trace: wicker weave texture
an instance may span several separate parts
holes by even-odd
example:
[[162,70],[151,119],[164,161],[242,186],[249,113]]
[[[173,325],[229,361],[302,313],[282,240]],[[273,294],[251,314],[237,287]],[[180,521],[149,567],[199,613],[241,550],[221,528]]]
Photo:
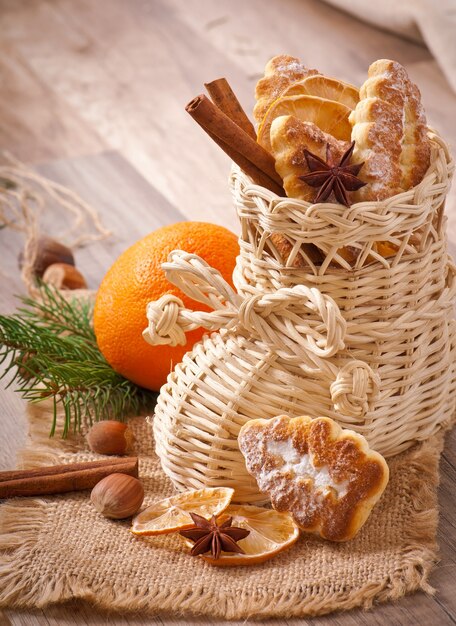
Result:
[[[444,141],[432,134],[432,166],[418,187],[382,202],[358,204],[348,208],[335,204],[310,205],[301,201],[282,199],[252,183],[235,167],[231,179],[235,204],[242,224],[241,252],[235,274],[237,293],[226,284],[220,275],[196,256],[175,251],[165,267],[168,278],[194,299],[211,306],[212,313],[186,311],[181,302],[170,296],[148,306],[149,328],[145,335],[151,343],[184,343],[186,331],[200,326],[217,332],[203,338],[175,369],[160,392],[154,422],[156,445],[164,470],[179,488],[226,485],[235,486],[237,501],[264,502],[246,468],[237,446],[237,434],[246,420],[282,414],[326,415],[367,437],[370,446],[387,456],[399,453],[418,440],[426,439],[452,418],[456,400],[456,325],[453,308],[456,285],[456,270],[446,251],[444,204],[454,166]],[[306,244],[317,245],[324,255],[324,262],[316,266],[306,255]],[[389,242],[398,252],[386,259],[375,251],[375,241]],[[356,262],[349,266],[340,251],[345,245],[357,249]],[[277,234],[287,242],[287,259],[275,244]]]

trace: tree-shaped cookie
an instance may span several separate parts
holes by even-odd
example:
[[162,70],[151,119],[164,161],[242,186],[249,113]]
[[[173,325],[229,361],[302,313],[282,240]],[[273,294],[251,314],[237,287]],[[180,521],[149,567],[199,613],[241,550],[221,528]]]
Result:
[[247,422],[241,429],[238,439],[240,450],[245,458],[247,469],[255,478],[262,492],[268,493],[275,509],[279,511],[289,511],[302,529],[334,541],[344,541],[352,538],[362,526],[387,485],[389,474],[388,466],[381,455],[370,449],[364,437],[350,430],[341,429],[332,419],[324,417],[312,418],[305,416],[296,417],[280,416],[270,420],[258,419]]

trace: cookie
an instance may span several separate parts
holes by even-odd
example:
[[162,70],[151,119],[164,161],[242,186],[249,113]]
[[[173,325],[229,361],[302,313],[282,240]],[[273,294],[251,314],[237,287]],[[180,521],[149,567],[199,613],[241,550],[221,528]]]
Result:
[[276,118],[271,125],[270,137],[271,141],[271,152],[275,159],[275,167],[277,172],[283,180],[283,185],[288,197],[300,199],[312,203],[319,190],[302,181],[299,177],[309,173],[309,169],[306,161],[305,154],[306,149],[325,161],[328,144],[333,157],[336,161],[340,159],[349,146],[348,142],[335,139],[332,135],[324,132],[314,123],[302,121],[294,116],[289,115]]
[[350,430],[343,429],[332,419],[325,417],[312,418],[303,416],[293,418],[283,415],[269,420],[259,419],[249,421],[242,427],[238,437],[239,447],[245,459],[247,470],[256,480],[260,490],[270,496],[273,507],[279,511],[289,511],[301,529],[333,541],[345,541],[353,538],[366,521],[372,509],[384,491],[389,479],[389,470],[385,460],[380,454],[370,449],[364,437]]
[[409,78],[407,72],[399,63],[388,60],[378,60],[370,66],[367,79],[360,89],[360,101],[350,115],[349,119],[352,126],[352,138],[355,142],[354,162],[364,161],[362,176],[367,185],[355,193],[356,201],[381,200],[405,191],[418,184],[424,176],[430,164],[430,145],[427,133],[426,119],[418,88]]
[[265,114],[269,107],[282,93],[288,86],[309,76],[320,74],[317,70],[308,68],[301,63],[299,59],[288,55],[278,55],[269,60],[265,68],[264,76],[257,83],[255,92],[256,104],[254,108],[254,117],[259,125],[263,119]]

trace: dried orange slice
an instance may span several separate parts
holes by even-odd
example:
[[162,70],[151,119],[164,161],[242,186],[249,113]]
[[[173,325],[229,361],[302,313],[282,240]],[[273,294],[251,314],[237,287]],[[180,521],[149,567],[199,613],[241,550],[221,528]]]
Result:
[[[232,526],[246,529],[250,531],[248,536],[238,541],[238,545],[243,549],[244,554],[230,553],[223,553],[217,560],[206,554],[199,556],[209,564],[221,567],[258,564],[270,559],[296,542],[300,533],[299,529],[289,514],[261,507],[246,505],[230,505],[216,521],[219,525],[232,516]],[[189,548],[193,546],[192,540],[184,539]]]
[[198,490],[192,490],[184,492],[157,502],[138,514],[132,522],[131,532],[136,535],[144,535],[151,536],[171,533],[189,528],[194,525],[189,513],[194,512],[207,519],[221,514],[228,506],[234,493],[233,489],[225,487],[205,488]]
[[306,95],[317,96],[329,100],[339,102],[353,110],[359,101],[359,90],[351,84],[321,75],[313,75],[292,84],[282,92],[281,97],[285,97],[295,95]]
[[291,115],[303,121],[312,122],[323,131],[332,135],[338,140],[351,141],[351,125],[348,119],[351,109],[343,104],[315,96],[307,95],[297,95],[293,96],[280,97],[270,106],[258,130],[258,143],[271,153],[270,130],[273,120],[280,116]]

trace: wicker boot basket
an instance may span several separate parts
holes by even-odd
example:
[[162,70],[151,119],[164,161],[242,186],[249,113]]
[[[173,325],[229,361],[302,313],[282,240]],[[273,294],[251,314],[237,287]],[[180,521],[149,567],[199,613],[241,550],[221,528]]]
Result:
[[[211,313],[186,310],[175,296],[166,296],[148,306],[149,327],[144,334],[149,343],[185,344],[185,332],[200,326],[214,332],[205,336],[170,374],[159,395],[153,425],[157,451],[164,470],[178,488],[199,488],[203,486],[233,486],[239,502],[262,503],[265,499],[248,473],[236,442],[240,427],[249,419],[283,414],[333,417],[342,426],[364,434],[372,447],[387,457],[399,453],[451,421],[456,403],[456,324],[453,307],[456,290],[456,269],[446,251],[444,204],[454,166],[445,143],[433,132],[431,166],[421,184],[409,191],[380,202],[362,202],[347,208],[338,204],[313,204],[281,197],[255,185],[235,166],[231,178],[234,201],[241,221],[240,254],[234,276],[237,292],[232,289],[217,272],[198,257],[177,250],[163,266],[169,280],[194,299],[210,306]],[[309,243],[318,248],[324,260],[317,266],[307,252]],[[344,246],[356,250],[356,261],[350,265],[343,253]],[[396,252],[384,258],[375,243],[380,241]],[[277,246],[277,234],[286,245]]]

